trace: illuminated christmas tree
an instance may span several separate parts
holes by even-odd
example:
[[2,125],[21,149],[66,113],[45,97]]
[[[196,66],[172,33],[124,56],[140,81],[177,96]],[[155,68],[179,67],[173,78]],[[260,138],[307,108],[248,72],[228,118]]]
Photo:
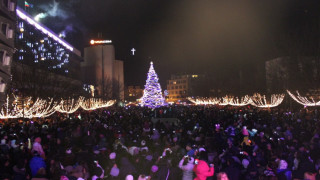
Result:
[[157,75],[155,71],[153,66],[153,62],[151,60],[150,65],[150,66],[147,78],[143,96],[140,100],[141,100],[141,103],[139,103],[143,106],[146,106],[150,108],[154,108],[159,107],[164,105],[165,101],[163,96],[162,93],[161,87],[158,81],[159,80]]

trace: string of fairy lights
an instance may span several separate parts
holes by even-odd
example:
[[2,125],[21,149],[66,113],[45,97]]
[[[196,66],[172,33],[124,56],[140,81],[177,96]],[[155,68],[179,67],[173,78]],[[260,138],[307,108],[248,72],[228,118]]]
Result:
[[69,114],[73,113],[80,108],[87,110],[95,110],[101,108],[105,108],[111,106],[115,103],[115,100],[104,101],[104,100],[97,98],[92,98],[86,99],[83,97],[79,97],[78,99],[72,98],[67,99],[63,99],[58,102],[53,100],[52,98],[44,99],[37,98],[34,102],[31,97],[24,98],[17,96],[13,96],[13,101],[10,101],[9,95],[5,103],[0,110],[0,119],[23,118],[34,118],[47,117],[52,115],[57,112]]
[[[253,96],[249,96],[247,95],[243,97],[239,98],[240,97],[227,96],[220,98],[215,97],[207,98],[200,97],[198,98],[188,97],[187,99],[193,103],[197,105],[219,105],[224,106],[228,105],[235,106],[243,106],[251,104],[252,105],[256,107],[263,108],[270,108],[275,107],[281,104],[285,96],[285,94],[272,94],[270,98],[270,102],[267,98],[266,95],[262,95],[256,92]],[[295,94],[287,90],[287,92],[292,99],[298,103],[304,106],[320,106],[320,101],[315,101],[315,100],[311,95],[310,97],[302,96],[300,94],[297,90]]]
[[296,95],[292,93],[288,90],[287,91],[287,92],[291,98],[295,100],[296,102],[305,106],[320,106],[320,101],[318,101],[316,102],[313,97],[308,97],[310,98],[302,96],[301,96],[299,92],[297,91],[296,90]]
[[285,96],[284,94],[275,94],[271,95],[271,100],[267,101],[266,95],[262,95],[258,93],[257,93],[252,96],[247,95],[243,97],[239,98],[240,97],[227,96],[220,98],[214,97],[216,98],[196,98],[188,97],[188,100],[197,105],[217,105],[224,106],[228,105],[235,106],[243,106],[251,104],[252,105],[256,107],[263,108],[268,108],[275,107],[281,104]]

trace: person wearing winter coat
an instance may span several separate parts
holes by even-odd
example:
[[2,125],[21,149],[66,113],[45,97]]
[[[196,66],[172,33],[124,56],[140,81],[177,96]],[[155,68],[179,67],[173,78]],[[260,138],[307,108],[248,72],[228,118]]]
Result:
[[40,156],[36,150],[34,153],[34,157],[30,160],[29,165],[31,170],[32,176],[33,177],[35,176],[40,168],[44,168],[45,170],[46,166],[44,159],[41,157]]
[[195,160],[195,164],[196,164],[193,169],[194,173],[195,171],[196,176],[197,177],[193,179],[196,180],[206,180],[207,178],[208,177],[213,176],[214,172],[214,168],[213,164],[210,164],[210,168],[208,165],[205,161],[201,160]]
[[183,175],[182,180],[192,180],[193,178],[194,159],[193,157],[185,156],[180,160],[179,164],[179,168],[182,169],[183,173]]

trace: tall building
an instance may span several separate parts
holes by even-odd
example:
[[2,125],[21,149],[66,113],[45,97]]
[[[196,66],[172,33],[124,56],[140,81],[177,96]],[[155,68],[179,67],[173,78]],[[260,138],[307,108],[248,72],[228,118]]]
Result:
[[[207,93],[205,88],[203,86],[206,84],[205,75],[191,74],[186,74],[184,75],[171,75],[171,79],[167,81],[167,90],[168,94],[165,101],[170,102],[185,101],[187,97],[192,96],[206,96]],[[209,88],[208,91],[209,93]]]
[[117,99],[124,100],[124,84],[123,65],[123,61],[117,60],[115,58],[115,50],[113,44],[96,44],[98,45],[93,45],[84,49],[84,61],[81,65],[83,74],[82,75],[84,83],[95,86],[98,92],[97,93],[98,96],[107,98],[112,99],[116,98]]
[[[19,89],[21,93],[48,96],[70,96],[80,90],[82,87],[80,67],[80,62],[82,61],[81,52],[72,46],[53,32],[48,28],[39,22],[35,21],[30,15],[20,8],[18,6],[16,10],[17,17],[15,43],[14,65],[12,69],[13,79],[13,87]],[[35,89],[36,86],[39,89]]]
[[3,0],[0,4],[0,22],[1,26],[0,39],[0,100],[1,104],[4,101],[5,97],[5,91],[7,87],[11,80],[11,67],[14,50],[14,36],[16,20],[16,15],[15,11],[16,5],[16,0]]

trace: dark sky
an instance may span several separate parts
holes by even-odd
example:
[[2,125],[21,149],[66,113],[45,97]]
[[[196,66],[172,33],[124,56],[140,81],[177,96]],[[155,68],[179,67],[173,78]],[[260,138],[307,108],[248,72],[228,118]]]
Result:
[[[285,56],[298,51],[311,56],[319,46],[320,20],[319,1],[297,0],[284,1],[274,0],[244,1],[234,1],[230,2],[209,0],[60,0],[56,0],[58,7],[57,13],[40,21],[58,33],[66,28],[73,31],[67,34],[67,40],[80,50],[87,46],[90,39],[95,38],[100,31],[106,39],[110,39],[114,42],[116,53],[116,58],[125,61],[125,81],[127,85],[144,85],[150,60],[154,61],[155,69],[160,79],[163,88],[167,79],[174,73],[204,73],[230,81],[239,75],[239,69],[249,72],[266,60],[281,56]],[[29,0],[34,6],[33,11],[41,9],[45,11],[52,9],[53,0]],[[137,50],[136,55],[132,56],[130,50],[133,46]]]

